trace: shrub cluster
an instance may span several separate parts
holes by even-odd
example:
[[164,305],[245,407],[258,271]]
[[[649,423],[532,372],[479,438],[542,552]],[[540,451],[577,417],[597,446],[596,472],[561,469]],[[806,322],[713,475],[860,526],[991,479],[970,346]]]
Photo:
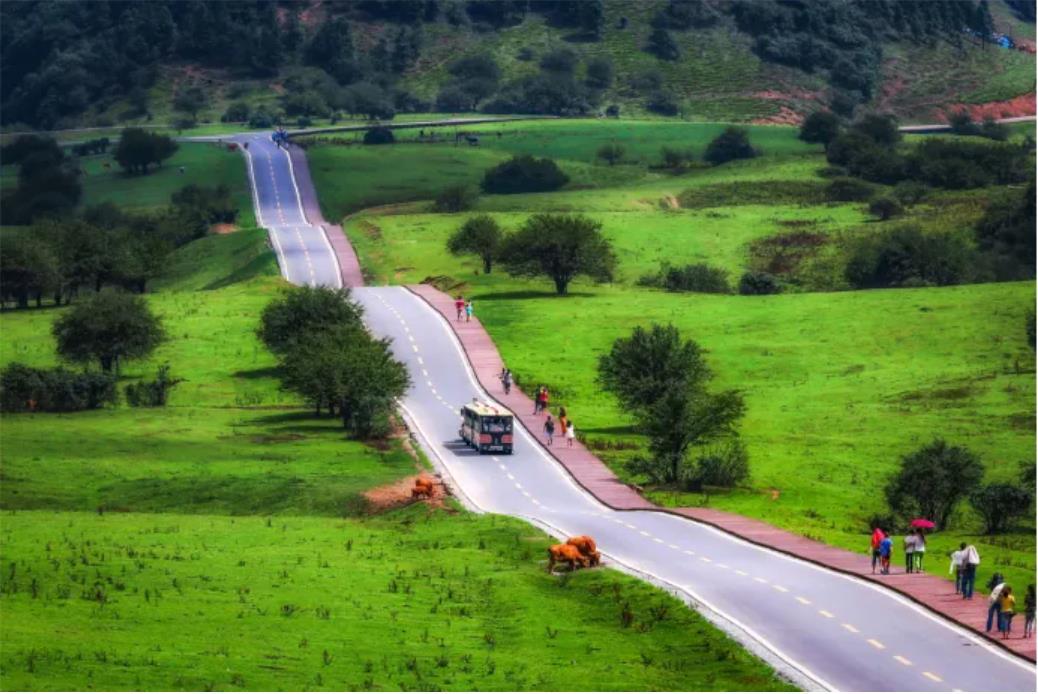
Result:
[[530,155],[519,155],[496,166],[485,172],[481,187],[485,193],[510,194],[537,192],[547,192],[560,189],[569,181],[568,177],[551,158],[536,158]]
[[68,412],[100,408],[107,404],[115,404],[118,400],[115,375],[109,373],[91,372],[74,372],[63,368],[45,369],[33,368],[20,363],[10,363],[0,373],[0,408],[5,412]]
[[155,380],[128,384],[125,388],[126,403],[134,407],[163,407],[167,404],[169,393],[176,385],[184,380],[171,376],[169,364],[165,364],[159,367]]
[[666,264],[662,265],[658,272],[642,277],[638,283],[644,286],[653,286],[662,288],[672,292],[688,292],[718,294],[728,294],[732,292],[727,273],[724,269],[712,266],[705,263],[698,263],[673,267]]

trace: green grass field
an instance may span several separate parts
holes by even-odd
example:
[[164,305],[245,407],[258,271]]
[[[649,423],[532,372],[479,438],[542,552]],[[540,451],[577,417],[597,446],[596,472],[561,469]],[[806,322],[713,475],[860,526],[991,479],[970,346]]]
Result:
[[[519,520],[413,508],[366,521],[287,517],[6,512],[0,530],[5,556],[2,589],[4,649],[0,657],[5,690],[571,690],[777,690],[788,689],[764,667],[674,599],[644,583],[610,571],[590,571],[564,577],[549,577],[539,566],[548,539]],[[622,627],[620,616],[626,603],[635,615],[630,627]]]
[[[428,278],[470,296],[507,362],[525,385],[549,384],[555,402],[565,405],[588,441],[625,480],[645,482],[626,473],[624,462],[644,448],[644,440],[594,381],[597,356],[637,325],[670,321],[707,348],[718,386],[743,390],[749,408],[741,430],[750,452],[752,476],[746,488],[704,496],[657,490],[651,496],[667,505],[710,505],[756,517],[855,551],[864,548],[868,517],[883,510],[882,484],[903,455],[939,436],[968,446],[982,456],[990,480],[1010,479],[1035,448],[1034,357],[1025,341],[1024,314],[1036,296],[1033,282],[941,288],[750,297],[670,294],[631,286],[660,263],[708,262],[726,269],[733,282],[749,266],[751,241],[804,225],[831,238],[874,233],[888,223],[869,222],[863,205],[789,201],[768,205],[759,200],[825,183],[817,174],[825,160],[790,143],[784,154],[671,176],[657,175],[632,163],[631,184],[537,195],[483,196],[477,206],[511,230],[536,211],[579,211],[601,221],[620,258],[617,282],[605,287],[576,282],[568,299],[554,297],[548,280],[517,280],[498,270],[485,276],[476,257],[453,258],[444,250],[445,239],[467,215],[432,215],[423,201],[366,212],[348,220],[345,228],[374,282],[419,282]],[[964,503],[951,531],[934,537],[930,550],[938,555],[965,539],[976,542],[989,561],[1021,585],[1034,581],[1033,525],[993,539],[978,536],[979,523]],[[908,216],[928,228],[967,232],[990,192],[940,193]],[[552,147],[576,157],[593,155],[588,144],[554,142]],[[771,127],[774,150],[792,130]],[[699,125],[678,125],[692,142]],[[411,200],[427,198],[426,189],[413,187]],[[549,132],[564,125],[544,122],[535,127]]]
[[[517,520],[466,513],[448,500],[442,509],[420,505],[372,515],[377,509],[362,494],[415,473],[420,466],[399,440],[366,443],[347,439],[337,419],[313,417],[294,396],[279,389],[274,359],[254,336],[262,306],[284,288],[262,230],[250,229],[197,241],[176,251],[147,299],[169,328],[170,340],[152,359],[124,366],[122,383],[152,375],[159,364],[169,363],[181,382],[164,409],[136,409],[123,405],[82,413],[3,415],[0,457],[0,641],[0,687],[7,690],[269,690],[418,689],[787,690],[788,684],[684,605],[655,588],[607,569],[553,577],[543,572],[547,536]],[[0,366],[15,361],[41,366],[57,364],[49,326],[66,308],[0,312]],[[140,199],[126,187],[116,201]]]

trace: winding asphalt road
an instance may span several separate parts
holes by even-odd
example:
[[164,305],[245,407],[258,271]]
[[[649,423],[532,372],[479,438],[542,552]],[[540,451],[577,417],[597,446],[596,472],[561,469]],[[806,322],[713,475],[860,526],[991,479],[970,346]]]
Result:
[[[557,535],[593,534],[610,563],[670,589],[805,687],[849,691],[1036,691],[1035,667],[887,590],[745,542],[710,527],[685,519],[653,511],[612,511],[582,490],[524,429],[517,430],[514,456],[478,455],[458,442],[459,406],[475,398],[489,399],[479,386],[448,323],[418,297],[401,287],[352,288],[353,297],[365,307],[366,322],[375,334],[392,338],[395,354],[408,366],[415,383],[400,404],[405,416],[461,496],[471,505],[486,511],[523,518]],[[288,157],[267,139],[250,137],[249,159],[259,221],[271,230],[285,276],[294,283],[339,285],[335,260],[320,228],[309,226],[300,206]],[[978,593],[977,609],[984,609],[984,596]]]
[[236,136],[233,140],[241,145],[248,143],[248,148],[243,150],[247,160],[256,218],[259,225],[268,229],[281,271],[286,280],[298,285],[342,287],[340,270],[335,255],[323,229],[309,221],[303,209],[289,154],[272,141],[269,133]]

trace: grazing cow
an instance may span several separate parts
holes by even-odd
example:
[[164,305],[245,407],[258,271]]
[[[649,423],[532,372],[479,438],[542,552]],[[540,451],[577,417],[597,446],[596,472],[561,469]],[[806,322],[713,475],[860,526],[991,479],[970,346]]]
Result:
[[235,151],[238,149],[238,145],[235,143],[230,143],[226,146],[228,151]]
[[414,486],[412,490],[412,499],[418,499],[423,497],[430,498],[434,497],[434,486],[431,480],[424,478],[419,478],[414,481]]
[[597,550],[596,544],[593,538],[585,535],[568,538],[567,544],[576,547],[585,558],[587,558],[591,566],[597,566],[600,562],[600,554]]
[[575,547],[568,544],[556,544],[548,548],[548,562],[547,571],[551,574],[556,563],[567,563],[572,571],[576,570],[578,564],[585,569],[588,565],[588,559]]

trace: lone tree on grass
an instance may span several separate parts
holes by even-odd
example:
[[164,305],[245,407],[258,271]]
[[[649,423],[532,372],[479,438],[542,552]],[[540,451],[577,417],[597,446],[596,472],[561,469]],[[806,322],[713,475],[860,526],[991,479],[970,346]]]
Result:
[[567,295],[570,282],[578,275],[585,275],[596,281],[611,281],[615,269],[616,258],[610,244],[601,233],[601,224],[582,215],[537,214],[529,218],[519,231],[507,237],[501,248],[500,261],[512,276],[549,276],[553,281],[558,295]]
[[87,300],[76,304],[55,322],[52,330],[57,343],[57,352],[67,360],[80,363],[98,362],[104,372],[117,371],[122,360],[144,358],[151,354],[167,337],[160,319],[152,313],[148,305],[141,297],[111,290],[104,290]]
[[625,148],[619,144],[609,143],[601,146],[597,151],[596,156],[605,161],[612,166],[623,158],[625,152]]
[[472,217],[450,236],[447,242],[447,248],[453,255],[474,254],[481,258],[485,275],[491,273],[493,263],[499,254],[503,237],[501,228],[491,216],[483,214]]
[[904,212],[903,208],[897,199],[889,196],[880,196],[873,199],[869,205],[869,213],[881,221],[886,221],[896,216],[900,216]]
[[977,488],[969,497],[970,503],[983,520],[986,534],[992,534],[1002,532],[1009,528],[1013,522],[1028,514],[1034,498],[1032,490],[1034,481],[1032,479],[1029,488],[1007,483],[994,483]]
[[818,111],[809,115],[802,124],[798,136],[800,140],[805,142],[821,144],[827,147],[840,133],[840,121],[836,115],[828,111]]
[[158,165],[173,155],[178,150],[178,145],[168,136],[147,132],[140,128],[127,128],[122,131],[119,143],[115,150],[113,155],[115,159],[127,172],[146,174],[149,166],[153,164]]
[[[683,340],[675,326],[653,324],[650,329],[637,327],[629,337],[616,339],[610,351],[599,358],[598,383],[617,397],[624,409],[632,412],[649,438],[651,457],[632,460],[631,471],[647,475],[653,483],[672,484],[684,480],[697,484],[704,478],[689,462],[691,448],[719,439],[736,440],[735,426],[745,409],[741,395],[733,391],[710,393],[706,387],[711,375],[700,347],[692,340]],[[727,479],[744,478],[747,467],[743,456],[740,467],[744,471]]]
[[363,312],[361,307],[350,300],[349,290],[302,286],[290,289],[268,304],[262,311],[257,335],[274,354],[283,355],[300,340],[311,334],[328,331],[343,326],[360,327]]
[[719,165],[734,160],[752,158],[759,156],[760,152],[752,146],[746,129],[732,126],[727,128],[709,143],[704,154],[704,159],[714,165]]
[[198,112],[205,108],[208,104],[208,98],[205,92],[202,88],[195,86],[179,91],[174,98],[173,104],[175,109],[190,114],[192,121],[197,120]]
[[903,457],[900,470],[891,478],[885,489],[886,498],[892,510],[905,517],[918,516],[932,520],[939,529],[944,529],[955,507],[960,500],[971,494],[983,477],[984,469],[977,455],[963,447],[949,445],[943,439],[936,439],[931,443]]

